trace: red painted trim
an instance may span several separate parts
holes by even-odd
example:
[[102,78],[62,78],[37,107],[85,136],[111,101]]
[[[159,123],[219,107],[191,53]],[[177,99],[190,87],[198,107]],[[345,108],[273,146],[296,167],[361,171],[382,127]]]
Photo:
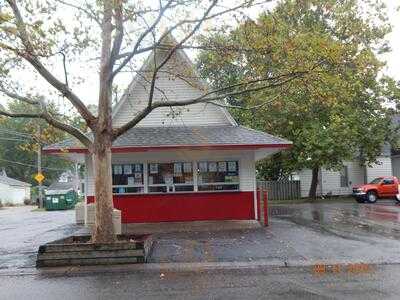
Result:
[[261,219],[260,209],[261,205],[260,207],[261,199],[261,190],[259,189],[257,189],[257,195],[256,193],[257,199],[257,220],[260,221]]
[[[250,220],[254,219],[254,192],[218,192],[216,193],[193,193],[171,194],[151,194],[129,195],[113,195],[114,207],[121,210],[122,223],[170,222],[189,221],[226,220]],[[94,196],[87,196],[87,202],[90,203],[94,202]]]
[[[113,147],[112,150],[113,153],[145,152],[147,151],[170,150],[178,149],[193,150],[230,150],[251,149],[274,148],[283,148],[281,149],[289,148],[293,146],[292,144],[233,144],[227,144],[219,145],[212,144],[208,145],[174,145],[152,146],[141,146],[119,147]],[[44,149],[43,152],[48,154],[63,153],[88,153],[88,150],[83,148],[70,148],[66,149]]]
[[268,208],[268,195],[267,191],[264,191],[264,224],[265,226],[269,226]]

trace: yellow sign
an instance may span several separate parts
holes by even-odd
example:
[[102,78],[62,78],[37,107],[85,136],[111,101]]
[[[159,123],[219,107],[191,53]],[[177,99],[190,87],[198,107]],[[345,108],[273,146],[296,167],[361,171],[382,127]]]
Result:
[[37,173],[35,177],[33,178],[39,183],[41,183],[45,178],[43,174],[41,173]]

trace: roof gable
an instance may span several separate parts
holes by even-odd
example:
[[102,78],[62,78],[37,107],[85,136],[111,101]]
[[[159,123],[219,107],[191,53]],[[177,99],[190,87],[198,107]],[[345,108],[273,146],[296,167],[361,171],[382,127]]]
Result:
[[31,186],[31,184],[15,179],[5,176],[0,176],[0,182],[10,186],[21,186],[26,187]]
[[[167,100],[181,101],[201,96],[208,90],[208,86],[203,82],[197,73],[193,64],[182,49],[178,49],[175,53],[159,72],[157,77],[153,101],[169,101]],[[200,103],[181,107],[167,107],[157,108],[136,126],[187,126],[230,125],[236,125],[236,122],[225,108],[210,104],[204,103]],[[152,52],[127,89],[119,102],[114,109],[113,114],[113,125],[116,127],[123,125],[130,120],[147,105],[152,73],[155,61],[159,64],[167,55],[169,49],[157,49],[156,53]],[[177,43],[172,37],[169,37],[171,43]]]

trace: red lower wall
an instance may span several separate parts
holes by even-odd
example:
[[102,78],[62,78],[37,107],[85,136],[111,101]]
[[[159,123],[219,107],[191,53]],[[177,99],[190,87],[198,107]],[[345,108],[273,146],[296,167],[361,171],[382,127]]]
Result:
[[[254,197],[253,192],[220,192],[216,193],[194,193],[172,194],[113,195],[115,209],[121,210],[122,218],[122,223],[170,222],[179,221],[229,220],[247,220],[254,219]],[[94,202],[94,196],[87,196],[87,202],[90,203]]]

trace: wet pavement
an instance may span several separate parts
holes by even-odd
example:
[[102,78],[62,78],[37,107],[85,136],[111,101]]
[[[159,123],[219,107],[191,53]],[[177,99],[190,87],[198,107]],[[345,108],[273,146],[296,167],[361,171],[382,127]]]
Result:
[[[400,292],[400,208],[391,201],[382,201],[375,205],[343,202],[271,206],[271,226],[245,230],[230,230],[214,232],[183,232],[159,234],[155,235],[156,240],[150,260],[151,264],[128,266],[100,267],[89,269],[74,267],[50,272],[33,269],[37,249],[40,244],[82,232],[82,227],[74,225],[74,211],[37,212],[31,207],[21,207],[0,209],[0,299],[114,299],[163,299],[167,298],[182,299],[252,299],[256,298],[337,299],[397,299]],[[361,261],[365,267],[354,270],[351,266],[358,266]],[[324,266],[324,272],[316,272],[316,266]]]
[[7,276],[0,276],[0,299],[104,299],[363,299],[398,299],[400,292],[400,265],[386,265],[382,266],[371,267],[368,272],[354,273],[345,271],[338,273],[316,274],[310,267],[290,268],[268,268],[198,271],[194,269],[190,272],[158,271],[143,271],[103,273],[96,272],[82,275],[67,274],[49,275]]
[[[234,262],[279,265],[311,265],[319,261],[330,263],[339,262],[400,263],[400,208],[391,201],[382,201],[375,205],[344,202],[286,205],[273,205],[270,209],[270,226],[243,230],[228,230],[212,232],[182,232],[154,234],[155,241],[149,262],[154,263],[224,263]],[[74,224],[74,211],[32,211],[35,207],[15,207],[0,210],[0,271],[34,267],[36,254],[39,245],[74,234],[82,233],[82,227]]]
[[392,201],[382,201],[375,205],[343,202],[271,206],[270,227],[247,230],[237,230],[217,232],[185,232],[156,235],[155,245],[151,258],[151,262],[242,262],[266,261],[280,265],[292,265],[311,264],[316,261],[341,262],[400,263],[400,207],[395,205]]
[[75,215],[74,210],[60,211],[35,211],[35,206],[23,206],[21,207],[9,207],[0,209],[0,269],[30,268],[34,266],[37,252],[39,245],[74,234],[82,228],[73,224]]

